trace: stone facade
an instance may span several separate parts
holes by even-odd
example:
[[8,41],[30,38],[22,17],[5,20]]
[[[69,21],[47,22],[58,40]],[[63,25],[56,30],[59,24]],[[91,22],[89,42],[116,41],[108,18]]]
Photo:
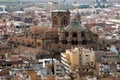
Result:
[[81,24],[80,18],[76,17],[70,22],[70,24],[69,25],[63,28],[59,28],[59,32],[58,30],[59,34],[58,32],[59,38],[59,43],[62,44],[68,45],[72,47],[72,46],[76,46],[85,45],[89,47],[92,47],[93,49],[97,49],[97,45],[96,47],[92,44],[97,44],[98,40],[98,35],[89,30],[84,26]]
[[56,11],[58,10],[52,12],[52,27],[61,28],[66,27],[70,22],[70,12],[68,11],[60,10]]

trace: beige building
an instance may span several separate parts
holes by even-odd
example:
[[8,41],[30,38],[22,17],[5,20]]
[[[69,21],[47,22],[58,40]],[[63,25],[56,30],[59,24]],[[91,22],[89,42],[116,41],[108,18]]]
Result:
[[95,64],[95,54],[93,50],[91,48],[91,50],[86,48],[80,47],[74,47],[76,48],[72,48],[65,51],[67,52],[61,53],[61,61],[63,64],[66,71],[66,73],[70,71],[76,70],[75,69],[76,67],[86,65],[91,65],[91,66]]
[[88,49],[84,49],[83,47],[81,54],[81,64],[84,65],[88,65],[86,64],[91,63],[92,66],[95,62],[95,54],[93,50],[91,49],[92,50]]

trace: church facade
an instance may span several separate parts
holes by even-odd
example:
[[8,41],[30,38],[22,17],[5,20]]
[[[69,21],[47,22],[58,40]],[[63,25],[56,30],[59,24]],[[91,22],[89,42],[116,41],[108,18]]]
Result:
[[[56,28],[58,28],[58,42],[59,46],[64,47],[62,46],[66,46],[66,48],[68,48],[76,46],[84,46],[93,48],[97,48],[98,47],[93,45],[98,44],[98,38],[99,36],[86,28],[83,24],[82,26],[81,17],[79,13],[78,13],[73,17],[74,18],[70,20],[70,12],[66,11],[66,12],[64,11],[62,15],[61,13],[62,17],[60,16],[59,16],[60,14],[61,12],[62,13],[62,11],[60,12],[59,11],[57,12],[53,12],[52,15],[52,19],[54,19],[55,16],[57,18],[55,19],[57,20],[52,20],[52,24],[54,28],[56,24]],[[59,14],[58,16],[54,14]],[[58,21],[59,21],[59,23],[55,23]],[[59,24],[60,23],[62,24]]]

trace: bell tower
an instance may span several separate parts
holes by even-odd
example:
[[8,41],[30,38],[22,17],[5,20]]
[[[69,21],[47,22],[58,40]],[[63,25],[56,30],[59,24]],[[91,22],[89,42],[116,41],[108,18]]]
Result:
[[70,22],[70,12],[66,10],[54,10],[52,13],[52,27],[58,28],[62,28],[67,26]]

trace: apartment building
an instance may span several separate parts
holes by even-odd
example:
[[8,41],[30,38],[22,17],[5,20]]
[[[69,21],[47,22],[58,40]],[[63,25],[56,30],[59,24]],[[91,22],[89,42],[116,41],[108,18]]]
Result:
[[[48,70],[48,73],[49,73],[49,70],[52,72],[52,68],[51,67],[54,66],[54,75],[56,75],[56,76],[62,76],[64,74],[64,70],[62,64],[58,61],[56,59],[51,59],[49,58],[49,59],[42,59],[38,61],[40,65],[41,68],[46,68]],[[48,69],[47,68],[48,68]],[[50,74],[51,74],[51,73]]]
[[81,47],[74,47],[76,48],[72,48],[65,51],[67,52],[61,53],[61,62],[64,66],[66,73],[67,73],[74,70],[77,66],[89,65],[94,66],[95,62],[95,54],[93,50],[91,49],[89,49]]
[[120,71],[120,61],[119,63],[120,57],[116,55],[106,55],[102,57],[101,58],[101,63],[99,63],[99,75],[108,75],[115,76],[116,75],[117,77],[118,71],[119,69]]

